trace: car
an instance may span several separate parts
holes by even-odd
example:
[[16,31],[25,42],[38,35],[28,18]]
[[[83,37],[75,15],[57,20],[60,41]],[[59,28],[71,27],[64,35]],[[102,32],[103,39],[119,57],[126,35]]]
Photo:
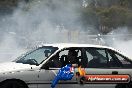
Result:
[[[91,75],[117,75],[129,75],[129,79],[128,83],[119,83],[114,80],[115,81],[111,84],[118,84],[117,87],[121,88],[132,88],[131,84],[132,78],[131,79],[132,73],[132,59],[129,58],[119,51],[110,47],[98,45],[84,44],[79,44],[62,43],[58,44],[44,44],[39,46],[32,50],[22,55],[13,61],[11,62],[1,63],[0,66],[0,88],[50,88],[53,80],[57,74],[60,68],[64,67],[68,64],[77,64],[83,68],[85,68],[86,74]],[[57,88],[71,88],[75,87],[78,88],[82,87],[82,85],[78,84],[78,80],[75,74],[72,80],[68,80],[66,81],[62,80],[61,79],[56,87]],[[86,81],[83,85],[83,87],[86,88],[90,85]],[[75,68],[76,73],[78,68]]]

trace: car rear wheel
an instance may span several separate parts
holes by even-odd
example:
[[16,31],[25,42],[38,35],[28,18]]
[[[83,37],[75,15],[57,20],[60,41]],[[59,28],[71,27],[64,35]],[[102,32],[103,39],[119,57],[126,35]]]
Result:
[[117,84],[115,88],[132,88],[132,83],[131,82],[127,84]]
[[5,82],[4,82],[2,86],[0,88],[27,88],[26,85],[23,84],[23,83],[16,81],[7,81]]

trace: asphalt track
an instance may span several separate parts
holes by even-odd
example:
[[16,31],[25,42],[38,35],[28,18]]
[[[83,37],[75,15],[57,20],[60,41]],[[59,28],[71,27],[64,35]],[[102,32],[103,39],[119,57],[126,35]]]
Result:
[[[72,84],[68,85],[70,84],[61,85],[57,84],[55,88],[115,88],[115,85],[113,84],[95,84],[81,85],[76,85]],[[47,84],[46,83],[45,88],[51,88],[49,84]],[[43,88],[43,86],[39,86],[39,88]]]

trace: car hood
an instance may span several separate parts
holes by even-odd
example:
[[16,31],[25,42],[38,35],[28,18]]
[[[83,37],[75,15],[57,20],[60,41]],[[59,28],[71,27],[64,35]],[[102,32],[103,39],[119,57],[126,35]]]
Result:
[[7,72],[19,71],[30,70],[36,68],[38,66],[33,65],[25,64],[13,62],[7,62],[5,63],[0,63],[0,73]]

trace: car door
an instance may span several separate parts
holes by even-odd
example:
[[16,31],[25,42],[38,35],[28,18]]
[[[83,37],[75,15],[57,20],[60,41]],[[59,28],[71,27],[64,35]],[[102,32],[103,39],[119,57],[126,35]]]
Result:
[[130,59],[127,57],[116,51],[109,49],[107,49],[108,56],[109,60],[109,69],[113,70],[111,71],[116,73],[119,74],[130,74],[128,75],[132,76],[132,63],[131,59]]
[[[77,64],[78,62],[77,60],[79,60],[79,58],[76,58],[76,61],[75,63],[71,63],[68,59],[69,50],[73,49],[74,48],[67,48],[63,49],[58,52],[46,62],[40,70],[39,74],[38,87],[39,88],[45,88],[43,87],[47,88],[50,88],[51,84],[58,72],[60,68],[68,64]],[[78,85],[75,78],[74,76],[72,80],[63,81],[65,80],[60,80],[56,86],[56,88],[70,88],[74,87]],[[74,49],[77,53],[80,53],[76,56],[79,57],[80,57],[81,51],[81,49],[75,48]]]
[[117,52],[113,50],[105,48],[98,48],[88,47],[83,49],[85,50],[84,54],[85,53],[84,59],[88,59],[86,63],[84,63],[88,65],[85,66],[86,72],[86,73],[90,75],[90,74],[93,75],[99,74],[100,75],[104,75],[108,74],[108,75],[112,74],[110,75],[115,74],[115,75],[122,74],[130,74],[131,76],[132,72],[132,63],[128,58]]

